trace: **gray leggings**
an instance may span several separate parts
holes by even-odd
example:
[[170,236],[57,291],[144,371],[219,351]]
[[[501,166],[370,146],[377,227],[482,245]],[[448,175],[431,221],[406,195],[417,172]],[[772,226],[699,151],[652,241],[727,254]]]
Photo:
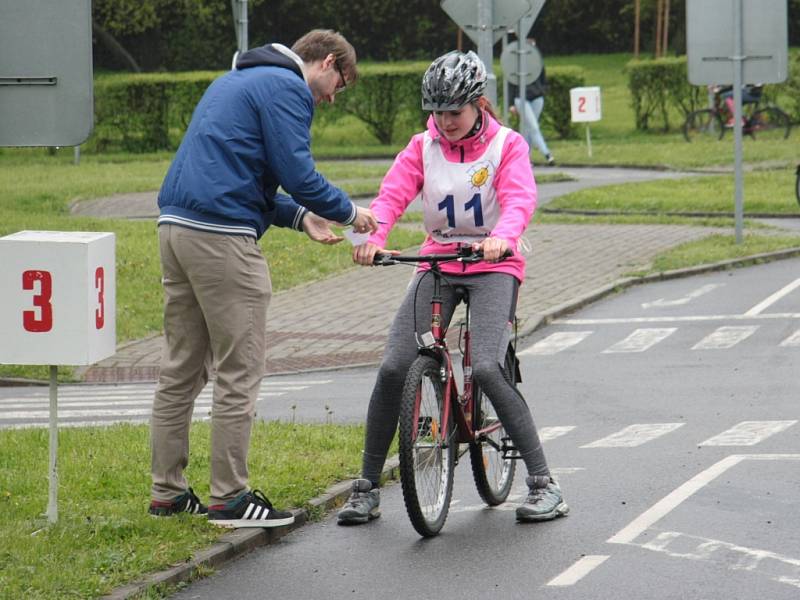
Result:
[[[515,310],[518,282],[512,275],[499,273],[483,273],[478,275],[446,276],[453,285],[442,282],[442,314],[445,325],[449,324],[456,306],[454,284],[468,289],[470,301],[473,376],[488,396],[531,475],[550,475],[538,434],[530,410],[519,392],[504,376],[503,364]],[[368,408],[362,476],[377,485],[399,418],[401,394],[406,375],[417,354],[415,330],[422,333],[430,329],[433,276],[419,272],[412,280],[405,298],[394,319]]]

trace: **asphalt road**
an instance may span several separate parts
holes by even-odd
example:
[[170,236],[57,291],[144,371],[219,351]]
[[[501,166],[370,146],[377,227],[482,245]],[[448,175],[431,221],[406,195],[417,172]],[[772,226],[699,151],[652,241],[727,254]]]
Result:
[[[545,524],[515,524],[513,508],[524,492],[519,473],[512,503],[497,509],[483,508],[474,490],[467,460],[458,467],[452,511],[440,537],[422,541],[407,521],[398,484],[383,488],[382,518],[362,527],[338,528],[333,516],[284,537],[278,544],[254,552],[176,594],[174,598],[428,598],[553,598],[574,600],[649,599],[795,599],[800,598],[800,502],[800,433],[796,369],[800,352],[800,259],[633,288],[551,324],[525,341],[521,355],[524,378],[521,389],[531,403],[553,472],[558,476],[572,510],[569,517]],[[295,405],[317,402],[321,393],[337,418],[364,410],[371,376],[369,371],[329,372],[331,384],[311,386],[293,395]]]

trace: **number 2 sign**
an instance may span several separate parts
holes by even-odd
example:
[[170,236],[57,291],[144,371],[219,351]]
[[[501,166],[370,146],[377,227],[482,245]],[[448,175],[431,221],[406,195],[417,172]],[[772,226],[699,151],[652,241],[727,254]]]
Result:
[[115,314],[115,237],[110,233],[24,231],[0,239],[0,359],[0,363],[10,364],[71,365],[88,365],[114,354],[116,347]]
[[571,120],[574,122],[589,122],[601,120],[601,96],[599,87],[579,87],[570,89],[571,113]]

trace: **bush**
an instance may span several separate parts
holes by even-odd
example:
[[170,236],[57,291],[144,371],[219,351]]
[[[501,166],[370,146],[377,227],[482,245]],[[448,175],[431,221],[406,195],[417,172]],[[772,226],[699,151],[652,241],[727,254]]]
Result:
[[94,90],[95,129],[88,143],[88,148],[100,151],[117,148],[131,152],[146,152],[176,148],[188,124],[195,106],[208,86],[221,73],[213,72],[191,72],[187,73],[173,73],[116,75],[100,77],[95,81]]
[[[95,128],[86,149],[100,151],[118,149],[130,152],[145,152],[176,149],[190,121],[194,108],[211,82],[223,72],[198,72],[138,74],[101,76],[95,80]],[[417,131],[424,127],[427,115],[421,108],[420,82],[428,62],[413,62],[401,64],[368,64],[361,67],[359,81],[337,97],[335,104],[318,107],[315,118],[323,125],[349,114],[362,121],[380,144],[388,145],[397,141],[398,132],[406,135],[409,130]],[[570,119],[569,88],[583,85],[583,72],[581,68],[567,66],[548,69],[548,106],[542,120],[563,138],[572,136],[572,124]],[[502,78],[497,86],[502,90]]]

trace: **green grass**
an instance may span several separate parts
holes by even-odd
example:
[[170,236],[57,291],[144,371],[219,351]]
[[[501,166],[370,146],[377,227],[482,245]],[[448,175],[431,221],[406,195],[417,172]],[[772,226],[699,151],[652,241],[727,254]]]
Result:
[[[546,205],[542,210],[575,210],[662,214],[667,213],[720,213],[732,215],[734,207],[734,177],[732,173],[723,175],[712,175],[604,186],[575,192],[556,199]],[[795,169],[785,169],[744,173],[743,188],[745,213],[800,214],[800,209],[795,198]]]
[[737,244],[733,235],[711,235],[704,239],[680,245],[665,252],[656,257],[649,270],[628,274],[632,275],[642,275],[707,264],[790,248],[800,248],[800,238],[795,236],[781,236],[745,235],[741,244]]
[[[0,430],[0,580],[0,599],[93,598],[110,592],[114,587],[188,559],[193,553],[206,547],[227,531],[208,524],[205,519],[186,515],[160,520],[147,516],[150,483],[149,466],[149,429],[143,425],[118,425],[107,427],[62,429],[59,438],[59,521],[50,527],[43,516],[47,506],[48,433],[46,429]],[[250,481],[280,507],[301,507],[335,482],[352,477],[360,469],[363,426],[319,425],[255,422],[250,451]],[[191,432],[191,462],[185,474],[202,499],[208,499],[210,425],[206,422],[194,422]]]

